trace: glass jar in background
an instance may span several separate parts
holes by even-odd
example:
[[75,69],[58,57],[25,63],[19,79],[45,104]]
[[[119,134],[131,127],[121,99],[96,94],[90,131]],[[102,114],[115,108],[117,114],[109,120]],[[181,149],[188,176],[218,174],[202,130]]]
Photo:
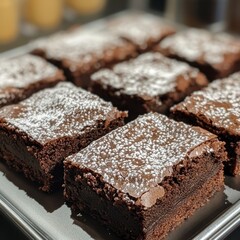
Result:
[[173,21],[192,27],[206,28],[212,25],[212,24],[221,23],[225,21],[226,6],[226,0],[168,0],[166,3],[166,8],[165,17]]
[[0,45],[1,43],[3,44],[8,43],[16,39],[18,35],[19,31],[19,1],[17,0],[0,0]]
[[227,4],[228,4],[227,9],[227,15],[226,26],[226,30],[227,30],[233,33],[237,33],[240,34],[240,1],[238,0],[229,0]]
[[33,24],[42,29],[50,29],[55,28],[61,23],[63,15],[63,0],[25,0],[23,8],[24,10],[25,19],[29,22]]
[[77,12],[83,15],[89,15],[96,14],[102,11],[106,4],[106,0],[66,0],[66,2],[70,8],[71,8]]

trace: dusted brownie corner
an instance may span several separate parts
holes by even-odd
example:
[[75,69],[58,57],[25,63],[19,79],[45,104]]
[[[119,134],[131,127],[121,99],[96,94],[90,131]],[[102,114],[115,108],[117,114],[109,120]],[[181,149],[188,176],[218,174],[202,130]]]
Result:
[[205,30],[189,29],[184,31],[177,33],[164,39],[156,48],[156,50],[169,57],[184,61],[195,67],[199,68],[207,77],[210,81],[218,78],[223,78],[235,72],[240,70],[240,41],[226,34],[217,34],[211,33]]
[[113,230],[123,239],[154,239],[158,240],[164,238],[168,232],[174,228],[191,215],[200,207],[208,201],[211,196],[223,187],[223,166],[222,161],[226,159],[224,143],[219,141],[215,135],[198,127],[192,127],[183,123],[179,123],[157,113],[150,113],[140,117],[124,126],[113,131],[92,143],[81,151],[69,157],[64,161],[65,185],[64,195],[66,200],[75,212],[89,214]]
[[7,105],[13,104],[25,99],[35,93],[45,88],[52,87],[61,81],[65,80],[63,73],[54,66],[39,57],[25,54],[25,55],[10,59],[4,58],[0,60],[0,107]]
[[204,75],[197,70],[184,63],[169,59],[158,53],[149,52],[139,56],[135,59],[115,65],[112,69],[104,69],[99,71],[91,76],[90,91],[98,95],[107,101],[111,101],[114,105],[123,110],[129,110],[129,115],[130,119],[135,119],[138,115],[152,111],[163,113],[168,113],[170,107],[184,99],[189,94],[206,86],[208,82]]
[[88,86],[90,75],[104,67],[109,67],[113,64],[130,58],[136,56],[136,48],[130,43],[113,34],[105,32],[99,32],[74,30],[76,31],[57,34],[50,37],[39,40],[32,43],[33,53],[43,57],[60,68],[63,69],[68,79],[78,86],[85,88]]
[[180,103],[172,108],[171,110],[175,118],[195,125],[199,125],[204,128],[218,135],[221,140],[226,142],[226,145],[230,161],[227,160],[225,169],[226,173],[234,175],[240,174],[240,73],[236,73],[227,78],[214,81],[208,87],[201,91],[197,91]]
[[158,17],[151,14],[141,13],[131,13],[129,14],[125,14],[122,16],[115,17],[108,22],[106,28],[109,31],[127,40],[135,45],[139,52],[144,52],[150,50],[158,43],[167,36],[174,34],[176,30],[175,28],[162,19]]
[[53,88],[45,89],[33,95],[29,98],[17,104],[4,107],[0,110],[0,159],[5,162],[16,171],[23,172],[27,178],[39,184],[41,190],[48,192],[58,188],[63,183],[63,161],[65,157],[77,152],[86,146],[94,140],[104,135],[113,129],[123,125],[126,112],[120,112],[109,103],[90,93],[69,83],[61,83]]

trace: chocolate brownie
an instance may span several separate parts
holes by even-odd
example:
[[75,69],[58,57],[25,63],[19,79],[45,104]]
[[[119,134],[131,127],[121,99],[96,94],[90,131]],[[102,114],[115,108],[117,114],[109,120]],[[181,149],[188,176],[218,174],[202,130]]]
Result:
[[175,33],[175,28],[164,21],[160,18],[151,14],[141,13],[130,13],[132,14],[116,17],[108,22],[106,29],[111,32],[112,32],[127,40],[135,45],[139,52],[147,51],[151,49],[165,37]]
[[184,98],[195,90],[198,90],[207,85],[207,78],[197,70],[184,63],[169,59],[158,53],[149,52],[142,55],[135,59],[115,65],[112,69],[105,69],[93,74],[91,78],[90,91],[100,96],[106,100],[108,100],[121,109],[125,110],[129,110],[129,117],[132,119],[143,113],[154,111],[161,113],[167,113],[170,107],[184,99]]
[[214,34],[204,30],[190,29],[165,38],[155,49],[160,52],[169,57],[171,57],[187,62],[193,66],[198,68],[211,80],[222,78],[226,77],[232,73],[240,70],[240,41],[228,35],[224,34]]
[[64,161],[65,199],[74,211],[89,214],[113,230],[123,239],[163,239],[167,233],[191,215],[197,209],[208,201],[211,196],[223,187],[223,167],[222,160],[226,159],[224,143],[219,141],[215,135],[198,127],[193,127],[171,120],[164,116],[157,113],[148,113],[122,127],[115,130],[94,142],[78,153],[69,157]]
[[195,125],[199,125],[218,135],[221,140],[226,142],[226,148],[227,146],[230,161],[226,162],[226,173],[235,175],[240,174],[240,73],[235,73],[228,78],[214,81],[208,87],[201,91],[196,92],[182,102],[172,108],[171,111],[177,119],[188,122]]
[[109,103],[90,93],[69,83],[61,83],[53,88],[45,89],[33,95],[29,98],[17,104],[3,107],[0,111],[0,159],[16,170],[24,173],[26,177],[35,182],[37,182],[42,190],[47,192],[57,188],[63,183],[63,161],[65,157],[77,152],[81,149],[85,147],[91,142],[117,127],[123,125],[123,120],[127,113],[120,112]]
[[32,43],[32,47],[34,48],[33,53],[43,57],[60,68],[63,69],[68,79],[78,86],[86,88],[88,85],[90,75],[101,68],[105,67],[109,67],[113,64],[130,58],[136,56],[136,50],[133,45],[115,35],[104,32],[81,31],[74,31],[65,33],[57,34],[51,37],[40,40]]
[[34,93],[40,90],[45,88],[52,87],[59,82],[64,80],[64,74],[54,66],[42,59],[36,56],[28,55],[24,55],[11,59],[4,59],[4,58],[0,60],[0,107],[11,104],[16,103],[30,96]]

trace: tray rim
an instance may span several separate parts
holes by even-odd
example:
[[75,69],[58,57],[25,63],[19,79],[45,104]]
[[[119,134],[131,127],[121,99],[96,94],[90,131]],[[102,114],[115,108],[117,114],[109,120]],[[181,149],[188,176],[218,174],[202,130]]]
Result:
[[38,240],[54,240],[49,236],[30,220],[17,208],[1,193],[0,196],[0,208],[1,212],[13,222],[25,235],[27,237],[31,239]]

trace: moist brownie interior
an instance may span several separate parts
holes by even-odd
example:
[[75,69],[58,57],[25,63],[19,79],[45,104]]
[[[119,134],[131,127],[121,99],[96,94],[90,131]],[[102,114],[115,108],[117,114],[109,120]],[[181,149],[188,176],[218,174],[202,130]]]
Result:
[[65,198],[74,211],[89,214],[116,232],[123,239],[163,239],[167,233],[191,215],[194,211],[207,202],[210,197],[223,186],[223,167],[222,160],[226,159],[224,143],[219,141],[216,136],[198,127],[191,127],[185,124],[176,122],[156,113],[149,113],[122,127],[115,130],[94,142],[78,153],[67,158],[65,162]]

